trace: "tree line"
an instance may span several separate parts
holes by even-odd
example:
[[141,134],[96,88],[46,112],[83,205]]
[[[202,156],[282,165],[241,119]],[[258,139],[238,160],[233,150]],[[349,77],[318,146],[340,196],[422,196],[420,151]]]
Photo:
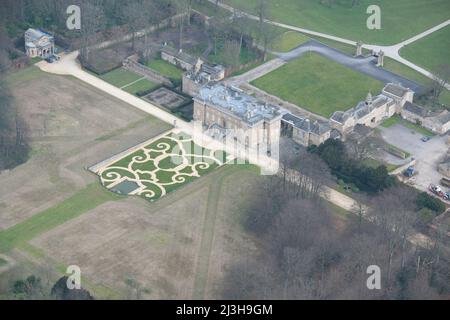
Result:
[[375,168],[367,166],[359,159],[355,159],[349,155],[343,142],[339,140],[329,139],[318,147],[314,146],[308,149],[316,154],[327,164],[334,175],[348,183],[354,183],[360,190],[372,193],[376,193],[392,186],[395,184],[395,178],[389,175],[385,165],[381,165]]
[[10,66],[10,56],[9,51],[12,44],[5,31],[4,27],[0,24],[0,171],[6,169],[10,169],[25,162],[28,158],[30,150],[27,131],[27,127],[20,113],[13,103],[13,98],[11,94],[10,89],[6,80],[6,72]]
[[[433,236],[434,244],[425,249],[415,246],[408,241],[415,232],[416,212],[416,193],[410,192],[409,188],[402,186],[395,186],[381,192],[370,200],[369,219],[358,219],[358,215],[348,213],[345,219],[339,217],[334,207],[318,197],[316,193],[301,193],[295,191],[297,187],[284,187],[284,177],[262,177],[258,184],[258,192],[252,196],[250,205],[242,221],[244,228],[254,241],[257,247],[256,251],[236,261],[226,269],[220,292],[221,298],[228,299],[436,299],[448,296],[450,289],[447,279],[450,268],[448,254],[442,244],[445,232],[443,227]],[[368,276],[366,268],[371,265],[380,266],[382,286],[380,290],[369,290],[366,285]]]

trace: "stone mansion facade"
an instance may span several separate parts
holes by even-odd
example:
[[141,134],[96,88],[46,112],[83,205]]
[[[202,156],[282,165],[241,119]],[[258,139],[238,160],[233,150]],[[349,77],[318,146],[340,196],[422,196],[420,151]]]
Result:
[[200,121],[204,128],[215,135],[215,138],[226,139],[231,137],[235,142],[245,146],[246,150],[250,148],[259,152],[265,150],[270,154],[273,144],[278,144],[281,132],[280,130],[281,126],[282,110],[278,107],[273,105],[269,105],[251,96],[246,94],[240,89],[234,87],[230,87],[220,84],[208,85],[201,88],[198,95],[194,99],[194,111],[193,115],[194,121]]

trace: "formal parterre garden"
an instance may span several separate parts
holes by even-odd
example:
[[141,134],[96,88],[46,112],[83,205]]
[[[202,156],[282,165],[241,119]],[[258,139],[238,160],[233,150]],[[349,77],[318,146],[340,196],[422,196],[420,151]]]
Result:
[[192,137],[184,133],[171,132],[159,138],[145,146],[139,148],[116,162],[97,171],[102,184],[111,191],[120,194],[140,196],[150,201],[154,201],[185,184],[195,180],[232,160],[228,154],[221,150],[211,150],[200,146],[193,141]]

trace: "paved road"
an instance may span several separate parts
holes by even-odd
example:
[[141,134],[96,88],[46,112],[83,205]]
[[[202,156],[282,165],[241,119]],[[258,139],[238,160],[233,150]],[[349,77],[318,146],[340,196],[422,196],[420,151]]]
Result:
[[[400,43],[390,46],[383,46],[367,44],[363,44],[363,48],[377,51],[382,50],[385,52],[385,56],[389,57],[409,67],[431,79],[436,78],[432,73],[401,57],[399,53],[401,48],[435,32],[449,25],[450,25],[450,18],[448,20],[417,35]],[[354,41],[322,33],[277,22],[266,19],[264,21],[269,24],[284,28],[290,30],[316,36],[351,45],[356,46],[356,41]],[[242,12],[238,10],[240,14],[252,20],[259,21],[259,17],[248,13]],[[219,6],[231,12],[235,12],[234,8],[223,3],[218,3]],[[446,84],[446,88],[450,91],[450,84]],[[215,4],[215,0],[209,0],[210,2]]]
[[310,40],[310,41],[302,45],[287,53],[274,53],[287,62],[310,52],[315,52],[323,56],[340,64],[367,75],[385,83],[400,83],[404,86],[411,89],[416,92],[420,92],[425,89],[419,84],[382,68],[376,66],[377,59],[372,56],[368,57],[356,57],[350,56],[340,51],[323,44],[315,40]]
[[280,67],[286,63],[286,61],[282,59],[277,58],[269,61],[245,73],[241,75],[230,78],[224,81],[231,85],[238,86],[243,83],[248,83],[256,79],[261,77],[270,72]]

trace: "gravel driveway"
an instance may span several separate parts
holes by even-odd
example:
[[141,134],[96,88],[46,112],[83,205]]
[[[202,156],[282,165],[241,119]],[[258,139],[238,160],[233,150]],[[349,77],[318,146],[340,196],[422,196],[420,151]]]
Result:
[[288,61],[295,59],[308,52],[315,52],[323,56],[340,64],[367,75],[385,83],[400,83],[404,86],[416,92],[419,92],[423,90],[422,86],[415,82],[396,74],[376,66],[376,58],[371,56],[369,57],[353,57],[319,42],[315,40],[311,40],[287,53],[275,53],[279,58]]
[[406,128],[400,124],[396,124],[389,128],[379,127],[383,137],[387,142],[401,149],[410,153],[417,161],[416,167],[419,172],[416,182],[418,188],[422,190],[426,190],[431,182],[438,185],[442,176],[437,170],[437,166],[446,154],[448,147],[446,143],[448,136],[436,136],[427,142],[420,141],[423,135],[411,129]]

